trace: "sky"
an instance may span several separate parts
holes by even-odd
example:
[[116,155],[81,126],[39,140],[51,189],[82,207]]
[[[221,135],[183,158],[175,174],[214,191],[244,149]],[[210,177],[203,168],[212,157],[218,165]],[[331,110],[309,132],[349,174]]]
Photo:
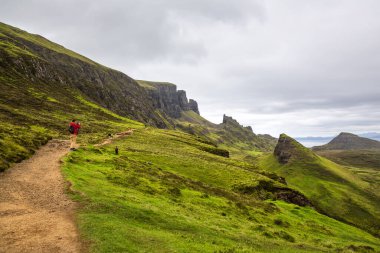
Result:
[[375,0],[157,0],[15,0],[0,0],[0,21],[43,36],[104,65],[119,70],[136,79],[171,82],[177,84],[178,89],[186,90],[188,97],[197,100],[202,117],[219,124],[224,114],[231,116],[246,126],[251,125],[255,133],[268,133],[274,136],[284,133],[294,136],[331,136],[343,131],[356,133],[371,132],[380,132],[380,1]]

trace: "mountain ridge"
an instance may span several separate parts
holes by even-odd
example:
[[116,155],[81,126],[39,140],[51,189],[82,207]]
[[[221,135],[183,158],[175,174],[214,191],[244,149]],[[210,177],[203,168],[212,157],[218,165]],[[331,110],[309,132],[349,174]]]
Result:
[[[73,117],[88,124],[91,128],[84,128],[83,133],[94,133],[122,131],[120,122],[128,122],[133,126],[141,124],[127,120],[130,119],[138,121],[148,126],[173,129],[177,127],[179,123],[189,125],[188,120],[180,119],[186,112],[190,121],[197,118],[198,124],[210,125],[207,120],[200,116],[197,102],[192,99],[188,100],[185,91],[177,89],[175,84],[164,82],[137,81],[122,72],[108,68],[42,37],[5,24],[0,22],[0,83],[2,90],[0,94],[0,118],[3,122],[0,133],[0,171],[8,168],[11,163],[19,161],[31,155],[41,145],[47,142],[49,138],[66,134],[65,126]],[[214,137],[223,141],[224,136],[218,136],[214,130]],[[190,130],[194,135],[197,131]],[[266,142],[267,138],[260,141]]]

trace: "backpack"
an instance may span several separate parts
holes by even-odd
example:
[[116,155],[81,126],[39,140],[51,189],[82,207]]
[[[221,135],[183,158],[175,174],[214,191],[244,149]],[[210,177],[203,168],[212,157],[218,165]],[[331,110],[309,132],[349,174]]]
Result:
[[68,129],[68,131],[72,134],[74,134],[74,128],[71,124]]

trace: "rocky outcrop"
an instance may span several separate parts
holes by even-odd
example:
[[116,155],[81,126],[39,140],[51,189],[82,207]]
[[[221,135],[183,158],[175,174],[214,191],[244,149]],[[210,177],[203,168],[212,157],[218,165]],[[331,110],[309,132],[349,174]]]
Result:
[[251,126],[245,126],[241,125],[238,121],[227,115],[223,115],[223,121],[219,126],[222,130],[218,132],[222,137],[223,141],[229,143],[245,143],[247,149],[255,150],[268,151],[272,151],[276,143],[272,140],[267,140],[270,138],[267,136],[263,137],[255,134],[253,131]]
[[191,99],[189,99],[189,109],[195,112],[199,115],[200,115],[199,108],[198,109],[198,104],[195,100]]
[[378,141],[362,137],[359,136],[354,134],[343,132],[336,137],[327,144],[325,145],[313,147],[313,150],[317,151],[326,150],[349,150],[380,149],[380,142]]
[[285,134],[281,134],[277,144],[274,150],[274,154],[280,164],[285,164],[289,163],[291,159],[294,160],[301,160],[314,159],[315,155],[312,151],[308,149],[298,142]]
[[191,99],[189,101],[184,90],[178,90],[175,84],[164,82],[153,82],[149,81],[137,80],[141,87],[145,88],[151,99],[155,108],[160,110],[169,116],[173,118],[181,118],[181,111],[187,111],[191,110],[199,114],[198,105],[196,101]]
[[289,138],[287,138],[283,135],[281,135],[275,148],[274,153],[274,154],[279,162],[282,164],[287,164],[290,159],[292,155],[292,150],[293,152],[294,148],[292,144],[292,140]]
[[259,180],[258,185],[251,185],[247,184],[235,185],[233,189],[243,194],[249,194],[249,195],[253,194],[262,199],[266,199],[281,200],[301,206],[312,206],[311,202],[305,195],[300,192],[290,188],[285,185],[272,181],[263,180]]

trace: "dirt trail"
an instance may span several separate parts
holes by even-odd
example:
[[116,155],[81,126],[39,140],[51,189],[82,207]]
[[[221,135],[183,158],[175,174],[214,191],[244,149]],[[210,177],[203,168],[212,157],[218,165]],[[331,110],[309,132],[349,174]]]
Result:
[[77,230],[74,220],[74,211],[76,207],[75,203],[68,198],[64,192],[66,184],[60,171],[60,158],[68,152],[69,143],[66,141],[61,141],[56,140],[50,142],[38,150],[31,158],[16,165],[0,175],[0,252],[80,252],[81,247]]

